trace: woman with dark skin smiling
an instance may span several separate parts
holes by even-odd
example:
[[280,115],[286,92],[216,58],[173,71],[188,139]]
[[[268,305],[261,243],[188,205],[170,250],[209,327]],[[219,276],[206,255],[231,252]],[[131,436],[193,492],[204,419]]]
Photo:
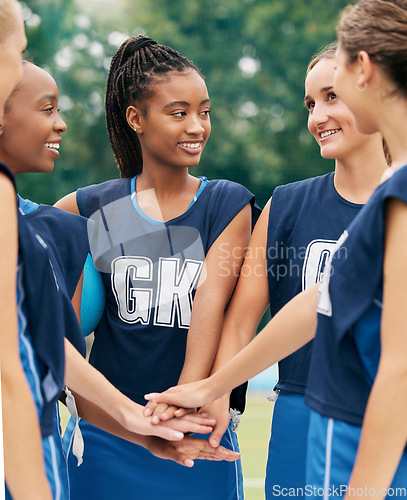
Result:
[[[219,343],[225,309],[237,281],[235,269],[240,268],[251,231],[254,196],[243,186],[227,181],[193,177],[189,170],[198,164],[211,131],[209,95],[203,77],[193,63],[172,49],[143,35],[125,41],[113,57],[107,82],[106,99],[107,130],[122,178],[77,190],[58,202],[58,207],[83,215],[94,221],[96,230],[91,233],[91,251],[96,267],[102,272],[106,294],[106,309],[96,331],[89,361],[127,396],[140,404],[145,404],[144,393],[154,387],[163,390],[174,384],[197,380],[209,374]],[[240,462],[196,462],[192,469],[187,470],[169,462],[156,459],[142,449],[83,423],[81,427],[87,444],[82,467],[70,466],[70,480],[73,499],[95,497],[102,499],[139,497],[153,499],[236,499],[242,497],[242,478]],[[144,414],[173,416],[176,409],[149,403]],[[221,444],[231,450],[238,450],[237,439],[231,425],[225,431]],[[224,259],[224,248],[229,250],[231,259]],[[98,480],[101,475],[109,480],[104,483]],[[109,458],[112,452],[115,457],[115,465]]]

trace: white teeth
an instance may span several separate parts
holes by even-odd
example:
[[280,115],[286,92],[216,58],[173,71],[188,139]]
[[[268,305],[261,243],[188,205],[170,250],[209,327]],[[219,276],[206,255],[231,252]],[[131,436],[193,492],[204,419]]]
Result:
[[202,143],[180,143],[180,146],[192,149],[196,149],[200,148],[201,144]]
[[59,149],[60,145],[59,143],[45,143],[45,146],[48,148],[55,149]]
[[322,139],[338,132],[339,132],[340,129],[334,129],[336,130],[332,130],[324,132],[320,134],[321,139]]

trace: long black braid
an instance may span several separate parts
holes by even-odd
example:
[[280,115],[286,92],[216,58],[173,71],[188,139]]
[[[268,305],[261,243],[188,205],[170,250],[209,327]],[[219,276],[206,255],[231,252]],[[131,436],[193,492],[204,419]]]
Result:
[[146,101],[154,94],[154,83],[170,72],[176,71],[181,72],[191,68],[201,74],[194,64],[171,47],[160,45],[149,37],[140,35],[130,38],[124,42],[113,56],[107,80],[105,110],[106,108],[106,123],[111,146],[122,177],[131,177],[142,172],[143,164],[141,146],[137,135],[128,124],[126,117],[127,108],[131,105],[139,105],[144,115],[147,111]]

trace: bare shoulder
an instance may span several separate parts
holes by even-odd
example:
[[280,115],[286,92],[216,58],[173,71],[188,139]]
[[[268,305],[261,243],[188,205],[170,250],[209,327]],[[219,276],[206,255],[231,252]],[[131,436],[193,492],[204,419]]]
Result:
[[79,214],[80,214],[76,199],[76,192],[72,192],[61,199],[54,204],[54,206],[58,208],[72,213]]

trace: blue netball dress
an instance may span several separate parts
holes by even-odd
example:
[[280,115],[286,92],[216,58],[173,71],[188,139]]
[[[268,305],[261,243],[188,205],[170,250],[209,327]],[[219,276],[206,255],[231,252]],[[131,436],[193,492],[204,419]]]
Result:
[[[151,392],[161,392],[177,383],[183,366],[192,305],[205,258],[213,243],[238,213],[249,203],[254,203],[254,196],[240,184],[220,180],[212,181],[202,178],[200,188],[189,208],[182,215],[164,223],[152,219],[143,213],[138,205],[135,186],[136,178],[115,180],[77,190],[77,201],[80,213],[93,221],[90,238],[92,256],[97,268],[102,274],[106,291],[106,306],[104,314],[95,332],[95,339],[89,361],[110,380],[120,391],[139,404],[145,405],[144,394]],[[189,500],[202,499],[223,500],[242,498],[241,463],[197,461],[192,469],[154,457],[146,449],[115,437],[81,421],[81,427],[85,444],[83,463],[79,468],[69,452],[69,470],[72,499],[148,498],[152,500],[185,498]],[[238,448],[236,436],[229,427],[222,440],[221,445],[234,450]]]
[[[380,356],[380,330],[383,276],[383,264],[385,233],[385,216],[386,200],[396,198],[407,204],[407,167],[403,167],[394,173],[392,177],[377,188],[368,203],[341,237],[336,251],[324,274],[318,301],[318,326],[313,351],[305,402],[312,408],[310,423],[307,464],[307,481],[320,495],[329,488],[339,497],[345,494],[356,455],[365,409],[376,373]],[[407,488],[407,454],[404,452],[391,488]]]
[[[331,254],[340,235],[358,213],[362,205],[351,203],[340,196],[334,186],[334,172],[325,175],[277,187],[273,194],[270,209],[267,243],[267,264],[271,315],[274,316],[286,303],[303,290],[319,281],[324,264]],[[279,380],[275,388],[279,393],[274,407],[266,475],[266,498],[281,496],[290,488],[296,488],[298,492],[306,485],[305,470],[307,436],[310,410],[304,403],[304,397],[311,357],[312,341],[301,349],[279,362]]]
[[[17,303],[20,358],[36,407],[41,429],[45,468],[54,498],[63,500],[69,498],[67,470],[57,426],[56,404],[64,384],[64,336],[69,332],[70,338],[79,346],[81,334],[79,325],[70,302],[70,296],[58,262],[58,252],[48,245],[47,231],[38,232],[40,225],[30,223],[22,211],[18,209],[19,250],[17,276]],[[13,180],[12,174],[0,163],[0,169]],[[11,498],[6,486],[6,498]]]

